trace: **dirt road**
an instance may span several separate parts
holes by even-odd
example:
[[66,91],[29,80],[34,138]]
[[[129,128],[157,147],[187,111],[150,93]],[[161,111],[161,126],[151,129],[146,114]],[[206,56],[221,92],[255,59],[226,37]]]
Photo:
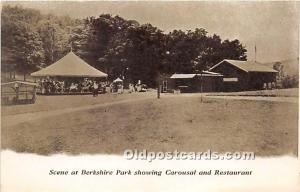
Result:
[[70,107],[62,109],[58,109],[43,111],[31,112],[18,114],[8,115],[2,117],[2,125],[5,126],[10,126],[25,122],[53,116],[57,116],[62,115],[67,113],[71,113],[86,110],[93,109],[110,106],[120,104],[133,102],[145,100],[154,98],[145,97],[143,98],[135,98],[127,99],[119,101],[115,101],[106,103],[89,105],[83,106],[74,107]]
[[[217,99],[203,96],[203,103],[199,94],[162,95],[161,99],[157,99],[151,92],[149,96],[135,95],[114,96],[110,95],[97,98],[87,97],[44,97],[46,103],[37,103],[45,108],[41,111],[40,107],[26,106],[20,106],[25,113],[21,114],[20,108],[11,109],[10,113],[2,117],[1,144],[3,149],[11,149],[18,152],[35,153],[46,155],[57,153],[86,154],[118,154],[123,153],[125,149],[132,149],[156,151],[204,151],[208,149],[219,152],[232,151],[253,151],[259,156],[291,154],[297,154],[298,105],[291,102],[278,102],[258,100]],[[51,106],[56,104],[61,106]]]
[[[154,99],[156,95],[152,94],[140,96],[137,97],[137,95],[127,98],[127,97],[122,98],[122,96],[119,96],[120,99],[116,101],[109,101],[105,103],[100,103],[95,103],[95,102],[79,105],[75,107],[70,106],[63,108],[58,107],[58,109],[52,108],[48,110],[35,111],[31,112],[19,113],[15,114],[5,115],[2,118],[2,126],[10,126],[25,122],[42,118],[65,114],[66,113],[70,113],[84,110],[100,108],[101,107],[105,107],[118,104],[127,103],[145,100],[150,99]],[[203,94],[203,98],[225,99],[234,100],[245,100],[262,101],[281,102],[285,102],[298,103],[298,97],[280,97],[250,96],[217,96],[207,95]],[[186,94],[180,94],[176,95],[172,94],[165,94],[161,97],[201,97],[201,94],[197,93],[190,93]],[[56,100],[54,97],[52,99]],[[81,96],[76,96],[79,97]]]
[[208,95],[204,97],[219,99],[239,100],[245,100],[260,101],[264,101],[279,102],[283,102],[298,103],[298,97],[275,97],[257,96],[210,96]]

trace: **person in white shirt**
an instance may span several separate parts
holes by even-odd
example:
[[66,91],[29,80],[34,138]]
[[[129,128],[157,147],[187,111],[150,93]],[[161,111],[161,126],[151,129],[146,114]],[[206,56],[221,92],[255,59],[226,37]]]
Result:
[[98,89],[99,87],[96,81],[94,81],[93,86],[93,94],[94,98],[96,96],[98,96]]

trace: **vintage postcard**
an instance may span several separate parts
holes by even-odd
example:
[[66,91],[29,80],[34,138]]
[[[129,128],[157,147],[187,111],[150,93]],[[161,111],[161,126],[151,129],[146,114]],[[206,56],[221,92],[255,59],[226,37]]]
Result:
[[94,1],[2,1],[1,6],[1,191],[150,191],[267,191],[298,191],[300,186],[298,153],[299,139],[298,123],[299,103],[299,2],[293,1],[280,2],[268,1]]

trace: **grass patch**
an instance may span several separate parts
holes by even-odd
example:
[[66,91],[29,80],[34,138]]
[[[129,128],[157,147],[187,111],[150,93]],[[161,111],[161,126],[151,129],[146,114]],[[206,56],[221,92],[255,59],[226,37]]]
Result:
[[206,98],[201,103],[199,97],[163,97],[159,99],[153,99],[143,100],[86,110],[34,120],[10,126],[2,125],[2,148],[25,152],[36,153],[46,155],[55,153],[86,154],[122,154],[125,149],[145,149],[153,151],[171,151],[175,150],[186,151],[204,151],[208,149],[219,152],[234,151],[252,151],[261,156],[291,154],[297,154],[298,105],[293,103],[287,103],[263,101],[229,100]]

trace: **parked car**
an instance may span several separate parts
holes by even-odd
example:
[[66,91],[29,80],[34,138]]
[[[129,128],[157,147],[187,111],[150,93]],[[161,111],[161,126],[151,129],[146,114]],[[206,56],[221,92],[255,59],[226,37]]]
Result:
[[141,88],[140,92],[146,92],[148,88],[147,85],[143,84],[141,84]]
[[148,88],[146,84],[136,84],[135,87],[135,91],[140,92],[146,92]]

